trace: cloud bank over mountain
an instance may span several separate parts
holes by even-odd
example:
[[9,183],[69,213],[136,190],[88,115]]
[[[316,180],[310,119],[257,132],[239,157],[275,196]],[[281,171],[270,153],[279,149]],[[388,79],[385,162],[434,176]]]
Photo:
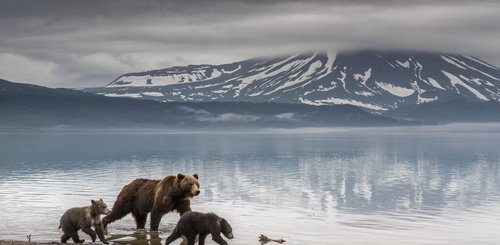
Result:
[[403,49],[459,53],[479,57],[500,66],[500,52],[497,47],[500,40],[500,3],[496,1],[431,1],[415,0],[401,1],[389,0],[369,1],[365,0],[351,1],[339,0],[327,1],[303,0],[275,1],[224,0],[212,1],[108,1],[18,0],[20,1],[0,1],[0,77],[21,82],[28,82],[53,87],[83,87],[98,86],[127,72],[191,64],[221,64],[258,56],[264,56],[330,49],[336,50],[369,48],[374,49]]

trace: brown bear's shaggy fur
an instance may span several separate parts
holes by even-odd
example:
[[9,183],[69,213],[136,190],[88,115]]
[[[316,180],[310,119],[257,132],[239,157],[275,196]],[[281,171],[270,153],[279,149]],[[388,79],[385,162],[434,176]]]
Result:
[[[60,220],[60,224],[59,228],[63,228],[62,229],[64,233],[61,238],[61,242],[65,243],[71,238],[76,243],[83,243],[85,240],[80,240],[78,234],[78,230],[80,229],[87,234],[92,238],[92,242],[95,242],[96,238],[96,232],[99,238],[103,243],[108,244],[104,237],[105,232],[103,228],[100,216],[102,214],[107,214],[110,212],[106,204],[101,199],[98,201],[91,200],[91,206],[84,207],[78,208],[72,208],[66,211],[63,215]],[[90,228],[94,226],[95,231]]]
[[117,197],[112,210],[110,214],[103,218],[103,223],[105,228],[110,223],[122,218],[131,212],[135,220],[137,229],[144,229],[146,224],[147,214],[151,212],[150,227],[151,231],[157,231],[159,227],[160,222],[163,215],[171,211],[176,210],[181,216],[184,212],[191,211],[190,204],[190,198],[197,196],[200,192],[199,187],[198,174],[190,175],[184,175],[179,173],[177,176],[167,176],[161,180],[137,179],[125,186],[123,188]]
[[205,240],[208,234],[211,234],[212,240],[221,245],[227,245],[227,242],[221,237],[221,233],[229,239],[233,239],[232,228],[226,219],[220,217],[213,213],[186,212],[179,220],[171,235],[166,240],[165,245],[168,245],[180,237],[183,239],[182,245],[194,245],[196,241],[196,238],[199,238],[198,245],[205,245]]

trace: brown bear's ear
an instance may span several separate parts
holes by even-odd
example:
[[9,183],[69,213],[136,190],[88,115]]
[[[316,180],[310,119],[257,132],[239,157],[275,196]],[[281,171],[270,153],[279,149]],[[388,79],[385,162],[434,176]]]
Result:
[[177,177],[180,181],[181,180],[186,176],[180,173],[177,175]]
[[198,174],[195,173],[193,176],[194,178],[199,179]]
[[103,202],[103,201],[102,197],[99,201]]
[[96,201],[95,200],[91,200],[92,205],[93,204],[96,204]]

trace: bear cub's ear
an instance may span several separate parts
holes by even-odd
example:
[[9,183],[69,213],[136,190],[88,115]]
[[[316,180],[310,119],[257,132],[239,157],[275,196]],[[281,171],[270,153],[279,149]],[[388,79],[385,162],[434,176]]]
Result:
[[95,205],[96,203],[96,201],[95,200],[91,200],[91,204]]
[[186,176],[180,173],[177,175],[177,177],[180,181],[181,180]]
[[199,179],[198,174],[195,173],[193,176],[194,178]]

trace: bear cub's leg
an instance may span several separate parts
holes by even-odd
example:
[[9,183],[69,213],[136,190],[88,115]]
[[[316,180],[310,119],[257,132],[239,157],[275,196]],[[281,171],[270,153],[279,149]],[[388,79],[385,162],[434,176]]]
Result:
[[69,235],[66,233],[64,233],[61,237],[61,243],[67,243],[67,242],[71,237],[71,235]]
[[86,241],[82,239],[82,240],[79,239],[79,235],[78,235],[77,231],[76,231],[72,233],[71,236],[74,243],[83,243]]
[[166,240],[165,244],[168,245],[180,237],[180,235],[177,231],[176,233],[177,228]]
[[203,245],[205,244],[205,240],[207,236],[206,234],[202,234],[204,235],[199,235],[199,238],[198,245]]
[[83,230],[82,231],[90,236],[92,240],[92,242],[95,242],[96,238],[97,238],[96,233],[95,231],[90,228],[92,227],[85,227],[81,229]]

